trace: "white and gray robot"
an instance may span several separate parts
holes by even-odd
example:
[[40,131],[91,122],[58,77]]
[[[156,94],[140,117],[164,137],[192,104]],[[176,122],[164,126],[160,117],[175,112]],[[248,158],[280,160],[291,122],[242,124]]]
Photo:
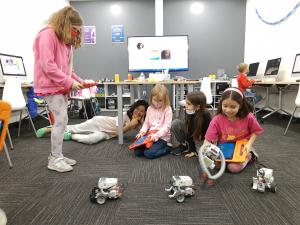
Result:
[[[199,162],[203,173],[207,175],[207,178],[215,180],[221,177],[225,171],[226,165],[225,158],[223,153],[218,146],[214,145],[210,143],[206,143],[208,144],[203,144],[200,148],[198,154],[199,158]],[[220,165],[219,170],[216,164],[217,160],[218,161]]]
[[192,178],[188,176],[172,176],[171,180],[170,181],[171,186],[170,187],[165,189],[165,191],[170,192],[169,198],[173,198],[175,197],[178,203],[180,203],[184,202],[185,198],[185,197],[189,197],[194,195],[195,193],[195,191]]
[[275,193],[277,190],[277,185],[274,183],[273,170],[268,168],[258,168],[257,173],[257,177],[253,177],[252,184],[252,189],[256,190],[260,192],[265,192],[267,188],[268,189],[272,192]]
[[90,195],[90,200],[92,203],[96,203],[101,204],[101,205],[105,203],[106,199],[116,199],[122,196],[122,194],[120,186],[118,182],[118,178],[112,178],[100,177],[98,183],[98,187],[94,187],[92,190],[92,192]]

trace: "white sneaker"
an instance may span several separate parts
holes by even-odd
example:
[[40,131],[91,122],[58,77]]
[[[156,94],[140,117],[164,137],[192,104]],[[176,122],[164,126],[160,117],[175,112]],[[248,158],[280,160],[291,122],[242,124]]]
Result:
[[63,158],[66,163],[71,166],[73,166],[78,162],[76,160],[65,157]]
[[65,172],[72,171],[73,169],[73,167],[66,163],[63,157],[56,158],[52,157],[50,157],[48,163],[48,169],[53,170],[59,172]]

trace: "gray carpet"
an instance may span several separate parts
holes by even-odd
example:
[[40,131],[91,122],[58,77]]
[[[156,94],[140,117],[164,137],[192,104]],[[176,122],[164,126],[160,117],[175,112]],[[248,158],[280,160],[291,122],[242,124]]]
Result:
[[[70,141],[64,143],[64,154],[69,157],[78,160],[78,164],[74,167],[74,171],[62,174],[50,171],[46,167],[50,144],[50,138],[38,139],[34,137],[28,125],[24,127],[20,137],[16,137],[16,127],[11,127],[15,149],[10,154],[15,167],[9,170],[7,161],[3,151],[0,156],[0,207],[7,213],[9,225],[117,225],[133,225],[154,224],[159,225],[184,224],[188,225],[205,224],[233,224],[237,225],[250,224],[300,224],[300,189],[299,170],[300,161],[299,146],[300,122],[292,123],[287,136],[283,136],[283,131],[289,119],[276,116],[266,119],[262,125],[266,132],[256,140],[255,146],[259,154],[261,162],[274,169],[275,180],[278,185],[278,193],[260,193],[250,189],[251,181],[256,172],[254,164],[250,165],[240,174],[234,174],[225,173],[214,187],[204,186],[199,176],[200,167],[197,158],[187,159],[181,156],[168,155],[158,159],[150,160],[135,157],[132,152],[127,149],[132,133],[126,138],[123,146],[118,145],[116,139],[109,140],[95,145],[86,145]],[[123,198],[108,201],[103,205],[92,204],[89,200],[91,189],[97,184],[98,178],[103,176],[119,178],[125,189]],[[184,203],[177,203],[175,199],[168,199],[168,193],[164,191],[172,175],[188,175],[192,177],[197,187],[195,196],[186,199]],[[44,121],[36,121],[41,127]],[[78,123],[73,118],[70,123]]]

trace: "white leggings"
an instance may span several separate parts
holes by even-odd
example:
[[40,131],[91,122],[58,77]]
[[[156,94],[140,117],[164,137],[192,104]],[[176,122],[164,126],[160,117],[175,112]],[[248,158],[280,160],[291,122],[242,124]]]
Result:
[[111,137],[106,133],[104,132],[99,130],[99,127],[97,121],[93,118],[84,122],[79,124],[73,125],[68,125],[65,130],[71,133],[72,133],[72,140],[87,144],[92,144],[105,140],[109,139]]
[[57,95],[52,95],[46,96],[44,97],[48,105],[49,109],[52,113],[54,117],[54,123],[51,134],[51,152],[52,156],[57,157],[63,157],[62,151],[63,137],[64,132],[68,122],[68,116],[67,112],[68,98],[66,95],[59,94]]

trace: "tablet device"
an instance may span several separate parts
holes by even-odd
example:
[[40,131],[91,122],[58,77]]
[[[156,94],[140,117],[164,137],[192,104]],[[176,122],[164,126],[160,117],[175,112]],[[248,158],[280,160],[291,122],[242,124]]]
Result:
[[133,150],[138,147],[143,146],[147,147],[145,148],[150,148],[154,142],[150,141],[150,135],[156,133],[157,131],[158,130],[153,130],[151,131],[150,131],[141,137],[137,139],[130,145],[128,146],[129,150]]

